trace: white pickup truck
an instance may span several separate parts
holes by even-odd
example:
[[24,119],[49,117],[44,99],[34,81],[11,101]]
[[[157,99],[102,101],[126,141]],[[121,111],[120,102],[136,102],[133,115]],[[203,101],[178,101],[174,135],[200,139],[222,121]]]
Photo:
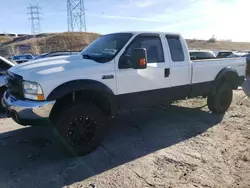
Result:
[[125,33],[115,33],[101,36],[76,56],[65,56],[42,59],[21,64],[9,69],[7,83],[8,89],[3,96],[2,103],[9,115],[18,123],[24,125],[44,125],[49,124],[54,125],[60,135],[73,150],[77,154],[85,154],[96,148],[103,138],[108,120],[113,117],[119,112],[141,106],[148,106],[171,101],[201,96],[206,97],[209,109],[215,113],[224,113],[230,106],[233,94],[232,90],[240,86],[244,79],[246,60],[242,58],[202,60],[191,62],[186,42],[179,34],[139,32],[127,32]]

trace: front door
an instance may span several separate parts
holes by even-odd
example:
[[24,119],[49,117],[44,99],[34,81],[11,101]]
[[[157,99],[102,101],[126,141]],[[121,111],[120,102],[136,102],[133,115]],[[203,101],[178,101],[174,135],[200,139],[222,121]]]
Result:
[[[170,70],[169,63],[166,58],[164,54],[164,50],[162,45],[163,39],[160,35],[151,34],[140,34],[133,39],[130,44],[128,44],[121,54],[117,59],[116,71],[117,85],[117,93],[121,109],[126,109],[141,106],[146,106],[158,103],[167,98],[166,94],[166,90],[170,87],[170,76],[169,74]],[[132,52],[133,48],[145,48],[147,51],[147,69],[142,69],[136,70],[131,68],[131,63],[130,59]]]

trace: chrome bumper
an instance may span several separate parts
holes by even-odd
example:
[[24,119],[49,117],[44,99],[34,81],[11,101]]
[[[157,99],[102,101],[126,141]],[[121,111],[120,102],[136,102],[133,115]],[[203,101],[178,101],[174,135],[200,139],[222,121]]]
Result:
[[1,102],[7,113],[13,120],[19,124],[24,125],[45,125],[49,123],[49,116],[52,109],[55,103],[55,101],[41,101],[43,102],[38,101],[22,100],[17,100],[13,97],[8,94],[8,92],[5,92]]

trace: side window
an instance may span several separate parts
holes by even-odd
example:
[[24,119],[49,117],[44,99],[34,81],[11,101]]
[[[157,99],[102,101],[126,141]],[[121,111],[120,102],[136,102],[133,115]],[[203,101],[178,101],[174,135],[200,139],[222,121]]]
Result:
[[10,66],[12,65],[7,64],[7,63],[0,59],[0,69],[3,70],[7,70],[12,67]]
[[171,56],[172,61],[177,62],[184,61],[185,58],[184,57],[183,47],[182,46],[180,40],[178,36],[166,36],[169,46],[170,50]]
[[154,36],[143,36],[139,37],[136,37],[129,46],[122,56],[131,57],[133,49],[138,48],[145,48],[147,51],[147,58],[148,62],[146,63],[155,63],[164,62],[164,56],[163,49],[160,37]]

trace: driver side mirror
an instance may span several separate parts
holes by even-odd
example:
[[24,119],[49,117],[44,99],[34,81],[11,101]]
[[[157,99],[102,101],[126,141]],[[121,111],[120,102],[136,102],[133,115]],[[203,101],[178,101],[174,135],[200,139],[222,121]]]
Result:
[[144,48],[135,48],[137,49],[133,49],[132,54],[132,68],[135,69],[146,69],[147,67],[147,56],[146,49]]

